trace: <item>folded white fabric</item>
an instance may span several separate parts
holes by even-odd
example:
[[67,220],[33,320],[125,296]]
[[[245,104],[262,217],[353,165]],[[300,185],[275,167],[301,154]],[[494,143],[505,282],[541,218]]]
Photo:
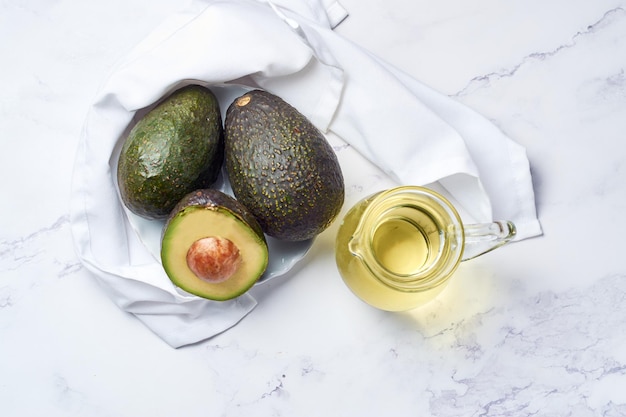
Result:
[[324,132],[333,132],[401,184],[425,184],[439,182],[476,221],[490,221],[495,218],[515,221],[519,239],[538,235],[542,232],[535,213],[534,196],[528,162],[524,149],[505,136],[483,117],[406,75],[331,30],[348,15],[342,6],[334,0],[237,0],[223,1],[196,0],[184,11],[170,17],[127,56],[115,69],[99,93],[87,116],[76,160],[71,207],[71,223],[77,252],[85,265],[96,275],[106,292],[120,308],[133,314],[171,346],[178,347],[208,338],[233,326],[254,308],[256,301],[248,294],[227,302],[215,302],[184,294],[174,288],[162,269],[159,260],[142,240],[119,199],[115,182],[116,157],[126,130],[136,111],[145,108],[182,84],[196,82],[217,88],[232,84],[265,89],[280,96],[297,108]]

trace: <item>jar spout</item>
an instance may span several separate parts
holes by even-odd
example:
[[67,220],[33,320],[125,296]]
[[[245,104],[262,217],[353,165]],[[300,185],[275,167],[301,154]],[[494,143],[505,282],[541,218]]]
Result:
[[516,234],[516,228],[513,222],[509,221],[495,221],[491,223],[471,224],[464,226],[465,236],[465,247],[462,257],[462,261],[470,260],[502,246],[513,240]]
[[363,257],[363,253],[361,248],[360,239],[360,235],[358,234],[354,234],[351,238],[348,243],[348,249],[350,253],[354,256],[362,259]]

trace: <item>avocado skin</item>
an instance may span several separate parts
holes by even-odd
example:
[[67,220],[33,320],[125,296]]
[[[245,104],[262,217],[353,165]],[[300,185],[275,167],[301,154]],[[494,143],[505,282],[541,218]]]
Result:
[[117,175],[121,198],[125,205],[136,214],[149,219],[165,219],[179,200],[188,193],[196,189],[207,187],[217,180],[223,160],[224,144],[222,121],[219,104],[213,93],[208,89],[199,85],[189,85],[174,92],[151,110],[133,127],[123,145],[119,159]]
[[257,219],[266,234],[281,240],[296,241],[311,239],[326,229],[340,212],[345,198],[344,180],[336,154],[323,135],[303,114],[279,97],[262,90],[253,90],[236,99],[228,108],[225,119],[225,165],[235,197],[249,209]]
[[185,195],[175,206],[167,218],[163,231],[164,233],[172,219],[186,208],[192,206],[201,206],[208,209],[213,208],[223,208],[228,210],[245,223],[254,231],[263,242],[267,242],[263,231],[257,220],[245,206],[234,198],[219,190],[207,188],[205,189],[197,189]]

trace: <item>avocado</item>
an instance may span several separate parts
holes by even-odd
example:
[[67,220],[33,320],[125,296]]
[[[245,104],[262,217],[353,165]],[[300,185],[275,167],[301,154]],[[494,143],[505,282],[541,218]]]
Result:
[[183,196],[196,189],[207,187],[217,180],[223,161],[223,150],[224,144],[221,114],[218,101],[212,91],[200,85],[189,85],[176,90],[144,115],[130,131],[122,147],[117,170],[118,183],[122,201],[133,213],[149,219],[164,219]]
[[288,241],[300,241],[314,238],[329,226],[341,210],[344,200],[344,180],[336,154],[323,135],[302,113],[279,97],[263,90],[252,90],[237,98],[227,109],[224,125],[225,149],[225,166],[235,196],[257,219],[266,234],[275,238]]
[[210,189],[200,189],[187,194],[175,207],[164,225],[161,244],[161,258],[163,267],[170,280],[178,287],[190,293],[204,298],[221,301],[234,298],[246,292],[263,275],[268,263],[268,248],[264,234],[259,224],[243,205],[228,195],[218,190]]

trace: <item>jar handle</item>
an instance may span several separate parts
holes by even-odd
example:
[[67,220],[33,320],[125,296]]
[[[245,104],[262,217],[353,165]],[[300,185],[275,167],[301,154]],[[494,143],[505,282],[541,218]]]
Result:
[[511,241],[516,236],[516,228],[513,222],[509,221],[495,221],[491,223],[471,224],[463,226],[465,233],[465,247],[462,257],[462,261],[470,260],[502,246]]

